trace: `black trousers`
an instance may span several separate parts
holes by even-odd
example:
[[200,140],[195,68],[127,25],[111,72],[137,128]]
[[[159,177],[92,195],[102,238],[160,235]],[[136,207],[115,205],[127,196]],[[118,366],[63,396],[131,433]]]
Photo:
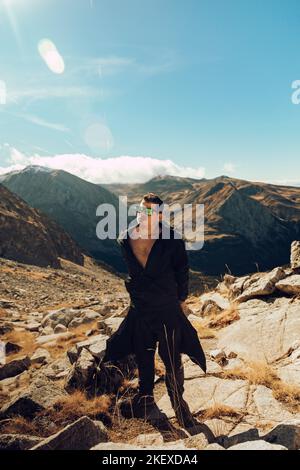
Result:
[[150,317],[145,316],[136,320],[134,330],[133,341],[139,375],[139,395],[153,395],[154,388],[155,368],[155,353],[158,342],[158,353],[164,364],[166,369],[165,380],[167,391],[173,408],[177,417],[179,418],[190,414],[188,407],[182,396],[184,391],[184,370],[181,355],[179,348],[180,331],[171,315],[168,320],[168,315],[163,316],[158,313],[156,316]]

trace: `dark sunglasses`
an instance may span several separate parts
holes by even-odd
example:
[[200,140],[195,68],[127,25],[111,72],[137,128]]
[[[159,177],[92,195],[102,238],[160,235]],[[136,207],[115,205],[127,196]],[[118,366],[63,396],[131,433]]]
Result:
[[135,209],[136,213],[143,213],[149,216],[153,215],[155,213],[159,213],[158,209],[152,207],[150,208],[143,206],[139,205],[135,205],[137,206],[134,206],[134,211]]

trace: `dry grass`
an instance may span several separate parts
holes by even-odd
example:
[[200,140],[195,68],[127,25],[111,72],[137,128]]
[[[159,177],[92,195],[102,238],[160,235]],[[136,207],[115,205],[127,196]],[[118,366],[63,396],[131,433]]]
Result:
[[215,334],[213,330],[210,327],[206,326],[204,321],[201,321],[201,319],[197,320],[192,320],[191,322],[193,326],[196,330],[200,339],[208,339],[215,338]]
[[275,381],[279,380],[276,374],[272,368],[264,361],[249,361],[245,363],[245,367],[238,367],[222,371],[222,377],[232,379],[243,379],[248,381],[252,384],[257,385],[263,385],[269,388],[273,388]]
[[51,355],[52,358],[56,359],[63,355],[63,354],[78,342],[84,341],[90,339],[86,336],[86,332],[91,329],[96,329],[97,323],[96,321],[84,324],[74,328],[70,332],[70,337],[58,337],[54,344],[44,344],[40,347],[47,349]]
[[103,395],[88,399],[85,394],[81,391],[76,391],[55,403],[53,410],[54,414],[53,417],[56,423],[64,421],[67,419],[69,421],[73,421],[77,419],[82,416],[87,416],[95,420],[99,414],[108,414],[112,402],[112,398],[108,395]]
[[293,411],[300,412],[300,387],[295,385],[291,385],[278,380],[274,385],[273,390],[273,394],[276,399],[284,404]]
[[201,412],[201,416],[204,420],[213,419],[218,419],[224,417],[236,418],[240,418],[242,416],[242,412],[241,411],[229,406],[225,405],[221,403],[215,403],[213,406],[207,409],[202,413]]
[[115,442],[122,442],[120,443],[128,442],[136,438],[141,434],[149,434],[158,431],[148,422],[146,420],[133,418],[129,419],[124,418],[120,415],[117,416],[114,416],[113,420],[112,427],[108,430],[109,440]]
[[0,318],[5,318],[7,315],[7,311],[5,309],[1,308],[0,309]]
[[33,422],[28,420],[21,416],[16,416],[12,418],[3,422],[3,425],[0,421],[0,433],[2,434],[6,433],[11,434],[23,434],[36,436],[40,434],[33,423]]
[[275,398],[286,405],[292,411],[300,412],[300,387],[295,385],[290,385],[282,381],[281,380],[271,366],[264,361],[247,361],[244,368],[240,367],[222,371],[221,378],[240,379],[246,380],[255,385],[263,385],[271,389]]
[[45,437],[53,434],[83,416],[87,416],[94,420],[100,419],[106,423],[110,423],[109,412],[112,400],[110,396],[106,395],[99,396],[89,400],[82,391],[77,391],[56,402],[54,406],[37,414],[34,420],[29,420],[20,416],[16,416],[9,420],[5,420],[3,424],[0,423],[0,433],[10,433],[14,434],[21,433]]
[[35,336],[33,333],[26,331],[18,331],[14,330],[7,333],[2,337],[5,342],[9,341],[17,344],[21,346],[21,350],[15,353],[9,354],[8,358],[10,362],[11,361],[25,355],[31,356],[37,348],[38,346],[35,341]]
[[240,319],[239,311],[238,310],[238,306],[236,302],[232,302],[229,308],[219,313],[211,314],[209,316],[206,320],[206,326],[210,328],[214,328],[218,329],[223,328],[228,325]]

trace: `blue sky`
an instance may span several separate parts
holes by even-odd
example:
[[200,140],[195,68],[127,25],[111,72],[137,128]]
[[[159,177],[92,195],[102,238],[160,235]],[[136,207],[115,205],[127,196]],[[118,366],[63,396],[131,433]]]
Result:
[[[5,90],[5,98],[0,105],[0,172],[22,167],[30,163],[62,168],[96,182],[143,181],[162,173],[211,178],[222,174],[250,180],[280,182],[287,184],[300,184],[299,134],[300,122],[300,105],[292,103],[292,83],[300,78],[300,1],[294,0],[133,0],[0,0],[0,79]],[[39,51],[39,46],[44,39],[50,40],[63,67],[59,72],[51,69]]]

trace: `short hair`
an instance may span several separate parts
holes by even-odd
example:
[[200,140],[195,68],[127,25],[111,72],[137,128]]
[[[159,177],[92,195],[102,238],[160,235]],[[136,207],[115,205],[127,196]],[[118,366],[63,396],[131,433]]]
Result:
[[143,197],[143,200],[146,202],[156,204],[160,205],[158,209],[160,213],[161,212],[163,211],[163,207],[164,203],[162,199],[155,193],[151,192],[147,192]]

